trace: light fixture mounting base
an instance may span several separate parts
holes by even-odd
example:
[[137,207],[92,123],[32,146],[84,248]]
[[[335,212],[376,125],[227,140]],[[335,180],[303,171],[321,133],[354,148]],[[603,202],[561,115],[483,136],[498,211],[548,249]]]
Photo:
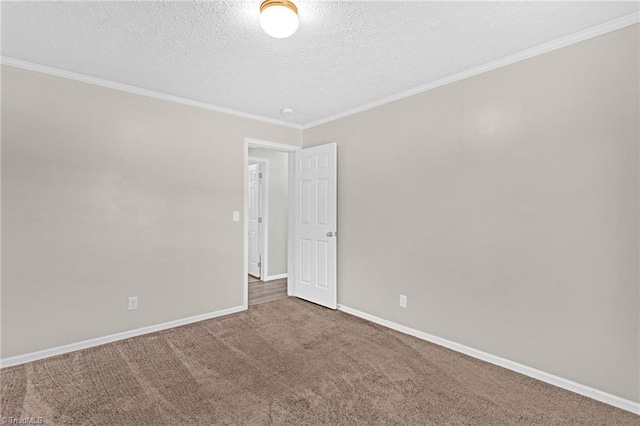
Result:
[[296,5],[292,2],[288,0],[266,0],[261,4],[260,8],[260,12],[261,12],[267,8],[273,6],[283,6],[288,8],[292,10],[296,15],[298,14],[298,10]]

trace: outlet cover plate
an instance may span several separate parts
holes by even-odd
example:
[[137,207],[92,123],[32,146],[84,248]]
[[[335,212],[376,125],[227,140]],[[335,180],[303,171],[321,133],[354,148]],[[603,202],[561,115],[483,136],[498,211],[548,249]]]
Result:
[[138,307],[138,298],[137,296],[135,297],[129,297],[128,300],[128,310],[136,310]]
[[399,298],[399,303],[400,307],[405,308],[407,307],[407,296],[401,294]]

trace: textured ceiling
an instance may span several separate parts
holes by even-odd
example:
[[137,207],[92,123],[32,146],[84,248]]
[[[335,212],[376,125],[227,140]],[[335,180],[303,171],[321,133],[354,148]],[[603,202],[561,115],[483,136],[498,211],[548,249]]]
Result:
[[[2,2],[2,55],[13,58],[139,87],[210,104],[298,124],[305,124],[595,26],[638,11],[638,2],[525,2],[319,1],[297,0],[301,27],[291,38],[279,40],[268,37],[258,24],[260,0],[213,2]],[[282,107],[292,107],[295,113],[286,117],[280,114]]]

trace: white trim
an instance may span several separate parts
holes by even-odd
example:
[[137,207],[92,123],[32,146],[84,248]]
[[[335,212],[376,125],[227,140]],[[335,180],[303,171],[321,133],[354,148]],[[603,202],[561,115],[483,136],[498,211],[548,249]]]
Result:
[[295,196],[296,191],[295,184],[295,152],[290,152],[288,160],[288,212],[287,235],[288,250],[287,251],[287,271],[288,277],[287,286],[287,296],[295,296],[295,274],[296,270],[295,263],[295,207],[296,203]]
[[171,321],[155,325],[140,328],[74,343],[7,358],[0,360],[0,367],[3,368],[22,364],[67,353],[98,346],[130,338],[160,331],[235,313],[247,310],[243,305],[222,310]]
[[249,205],[248,185],[249,181],[248,176],[248,143],[246,137],[244,143],[243,166],[243,191],[244,195],[243,206],[243,216],[242,220],[243,224],[243,274],[242,280],[243,284],[243,305],[245,309],[248,309],[248,233],[248,203]]
[[[244,210],[243,227],[244,231],[243,240],[244,253],[243,262],[243,306],[248,309],[248,175],[249,147],[264,148],[287,152],[289,153],[290,173],[291,171],[291,153],[303,148],[300,146],[278,143],[262,140],[244,137],[244,153],[243,157],[244,171],[243,175],[244,177]],[[289,237],[288,252],[288,259],[292,258],[293,245],[291,244],[292,220],[293,216],[291,196],[289,195],[288,217],[289,217],[288,233]],[[294,271],[292,263],[288,261],[288,274],[291,275]],[[288,280],[288,294],[291,295],[292,287],[292,280]],[[291,176],[288,183],[291,185]]]
[[287,273],[282,273],[284,274],[279,274],[270,276],[266,276],[263,281],[267,282],[270,281],[282,279],[289,277]]
[[636,24],[640,22],[640,11],[561,38],[455,74],[443,78],[435,81],[352,108],[330,116],[301,125],[222,107],[124,84],[29,62],[5,56],[0,56],[0,63],[6,65],[60,77],[131,93],[177,103],[283,126],[300,130],[304,130],[346,117],[418,94],[492,70],[508,65],[617,30]]
[[265,282],[268,275],[268,258],[269,222],[269,159],[253,157],[249,157],[249,163],[260,164],[260,172],[264,174],[262,180],[260,183],[260,217],[262,217],[262,221],[260,224],[260,250],[261,258],[260,279]]
[[561,38],[505,57],[437,80],[408,90],[385,97],[333,115],[302,125],[304,130],[330,122],[368,110],[431,90],[449,84],[518,62],[604,34],[635,24],[640,23],[640,11],[632,14]]
[[1,64],[72,80],[126,92],[162,100],[208,110],[240,117],[301,130],[302,126],[296,124],[236,110],[172,95],[112,81],[98,78],[82,74],[24,61],[3,55],[0,59]]
[[363,312],[343,305],[338,305],[338,310],[364,319],[386,327],[447,348],[510,370],[590,398],[631,412],[640,415],[640,403],[625,399],[567,379],[497,356],[451,341],[387,320]]
[[249,147],[270,149],[280,151],[290,152],[302,149],[302,146],[286,144],[279,143],[262,140],[258,139],[250,138],[245,138],[245,142],[248,150],[248,146]]

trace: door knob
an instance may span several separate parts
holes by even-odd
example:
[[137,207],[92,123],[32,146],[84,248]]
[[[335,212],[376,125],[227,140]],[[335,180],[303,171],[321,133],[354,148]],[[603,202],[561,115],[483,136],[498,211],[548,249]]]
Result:
[[326,236],[328,237],[332,237],[333,236],[333,232],[327,232]]

